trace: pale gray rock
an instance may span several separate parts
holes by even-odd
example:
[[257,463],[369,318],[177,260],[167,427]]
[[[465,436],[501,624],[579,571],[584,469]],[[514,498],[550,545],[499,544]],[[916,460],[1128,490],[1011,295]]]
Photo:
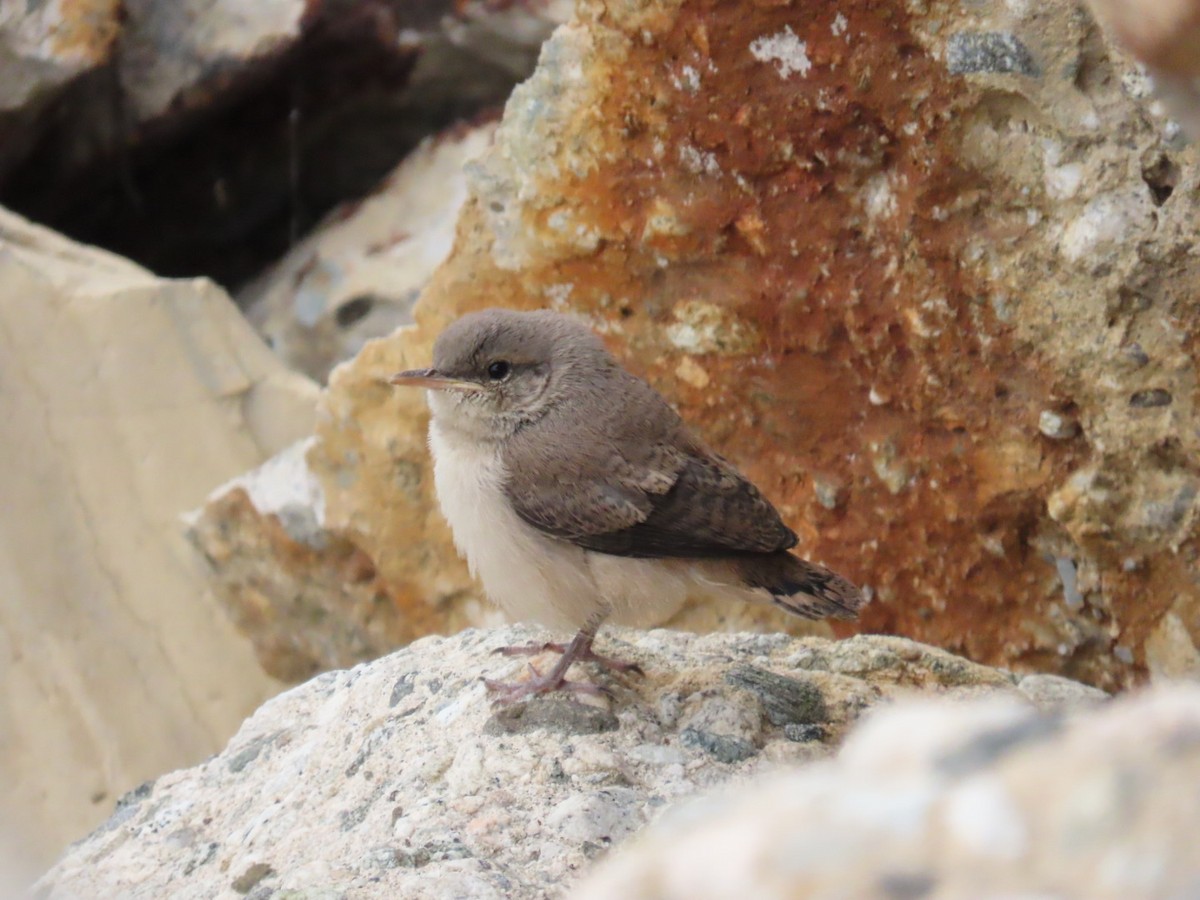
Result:
[[0,511],[0,680],[5,695],[0,711],[0,883],[5,844],[19,842],[13,857],[40,867],[102,820],[113,799],[154,774],[198,761],[221,747],[249,713],[280,686],[265,676],[209,591],[204,573],[183,539],[179,515],[200,502],[213,486],[256,466],[310,429],[318,388],[273,358],[224,292],[206,280],[167,281],[104,251],[83,247],[0,208]]
[[120,4],[112,0],[87,0],[77,3],[53,1],[37,3],[5,3],[0,9],[0,114],[8,113],[45,99],[78,76],[107,61],[119,28]]
[[105,65],[109,61],[120,26],[121,3],[116,0],[48,0],[48,2],[0,3],[0,184],[11,168],[34,148],[41,130],[39,119],[47,106],[78,78]]
[[323,383],[334,365],[355,355],[369,339],[383,336],[412,321],[412,307],[430,277],[452,249],[458,212],[467,195],[464,165],[487,150],[495,125],[455,130],[425,142],[407,157],[368,199],[337,207],[313,233],[295,246],[281,262],[239,292],[239,302],[270,345],[290,366]]
[[1129,697],[1069,717],[1047,716],[1007,700],[987,699],[969,703],[925,702],[903,704],[875,713],[850,736],[837,758],[681,805],[598,869],[573,896],[579,900],[723,900],[728,897],[889,900],[901,898],[1179,898],[1200,896],[1200,863],[1193,848],[1200,818],[1195,786],[1200,782],[1200,688],[1176,686]]
[[243,71],[279,54],[299,38],[309,6],[304,0],[261,0],[252,4],[237,0],[125,0],[129,19],[122,35],[120,71],[125,100],[133,117],[140,122],[165,114],[173,106],[193,105],[188,95],[213,80],[222,72]]
[[[916,691],[965,699],[981,693],[1008,699],[1008,718],[1032,707],[1010,675],[904,639],[862,636],[843,641],[770,635],[604,631],[602,649],[640,663],[646,676],[611,680],[585,667],[577,676],[597,678],[612,691],[612,700],[553,696],[502,709],[491,706],[479,677],[519,678],[528,661],[494,655],[502,645],[545,639],[531,628],[511,627],[421,640],[388,656],[346,671],[328,672],[264,704],[220,754],[196,768],[165,775],[124,798],[107,824],[70,850],[36,887],[40,897],[200,898],[285,895],[311,897],[543,897],[560,895],[585,869],[681,798],[785,764],[825,757],[864,710]],[[928,738],[916,732],[902,740],[924,746]]]

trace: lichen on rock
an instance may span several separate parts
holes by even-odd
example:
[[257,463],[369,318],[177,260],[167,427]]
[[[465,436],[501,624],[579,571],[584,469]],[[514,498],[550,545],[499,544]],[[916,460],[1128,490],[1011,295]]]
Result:
[[[454,251],[415,307],[417,326],[369,346],[331,381],[310,462],[328,493],[328,527],[363,550],[398,603],[435,608],[458,623],[478,598],[437,516],[424,448],[424,406],[378,384],[389,371],[427,364],[435,334],[462,312],[493,305],[563,309],[584,315],[629,365],[666,394],[702,434],[760,485],[800,536],[800,550],[861,581],[874,597],[862,627],[914,636],[988,662],[1073,675],[1110,687],[1131,684],[1147,669],[1147,641],[1171,606],[1193,644],[1200,635],[1200,599],[1192,572],[1198,550],[1194,293],[1197,154],[1178,143],[1136,82],[1137,70],[1080,10],[1059,4],[839,4],[838,8],[757,6],[750,10],[677,2],[613,7],[585,0],[544,48],[539,71],[513,95],[490,152],[475,165]],[[672,623],[711,628],[757,621],[777,630],[791,623],[758,611],[703,607]],[[782,75],[775,45],[755,42],[791,33],[811,68]],[[1058,559],[1074,560],[1074,589],[1064,593]]]

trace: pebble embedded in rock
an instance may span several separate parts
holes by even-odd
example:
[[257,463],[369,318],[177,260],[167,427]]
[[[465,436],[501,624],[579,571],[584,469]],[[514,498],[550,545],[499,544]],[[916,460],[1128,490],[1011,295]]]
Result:
[[682,731],[680,737],[682,745],[702,750],[720,762],[727,763],[737,763],[750,758],[758,752],[755,746],[743,738],[734,736],[717,734],[693,728],[689,728]]
[[1172,394],[1165,389],[1157,388],[1137,391],[1130,396],[1129,405],[1135,408],[1152,408],[1168,406],[1173,402]]
[[737,668],[726,675],[726,681],[733,686],[744,688],[754,693],[762,703],[768,719],[774,725],[781,726],[789,724],[818,724],[828,720],[828,714],[822,692],[816,685],[801,679],[784,676],[753,666],[745,665]]
[[946,49],[946,61],[949,71],[953,74],[989,73],[1034,76],[1040,75],[1038,67],[1027,47],[1014,34],[1003,32],[960,32],[950,36]]
[[1040,413],[1038,427],[1041,434],[1053,440],[1065,440],[1073,437],[1079,433],[1079,425],[1077,421],[1061,413],[1051,410],[1044,410]]
[[561,694],[548,694],[534,697],[524,701],[501,707],[492,715],[485,726],[485,734],[523,734],[538,730],[546,730],[563,734],[592,734],[615,730],[619,725],[617,717],[607,709],[577,701]]

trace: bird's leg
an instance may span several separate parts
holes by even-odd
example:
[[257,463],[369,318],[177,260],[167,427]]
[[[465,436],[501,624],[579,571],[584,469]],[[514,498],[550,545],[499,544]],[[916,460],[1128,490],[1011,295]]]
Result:
[[584,682],[574,682],[566,680],[566,673],[575,662],[595,662],[603,667],[616,671],[642,673],[641,668],[634,663],[627,663],[597,654],[592,649],[593,639],[604,617],[595,617],[587,622],[568,644],[547,643],[503,647],[495,651],[507,655],[534,655],[547,651],[559,652],[561,656],[549,672],[542,676],[530,667],[535,677],[524,683],[506,683],[484,679],[488,689],[502,702],[511,702],[532,695],[562,690],[601,695],[608,694],[603,688]]
[[[574,655],[573,660],[577,662],[592,662],[607,670],[622,673],[645,674],[638,663],[623,661],[597,653],[593,648],[594,634]],[[566,655],[569,651],[572,644],[557,642],[537,642],[524,645],[513,645],[497,648],[494,652],[507,656],[535,656],[545,652],[554,652]]]

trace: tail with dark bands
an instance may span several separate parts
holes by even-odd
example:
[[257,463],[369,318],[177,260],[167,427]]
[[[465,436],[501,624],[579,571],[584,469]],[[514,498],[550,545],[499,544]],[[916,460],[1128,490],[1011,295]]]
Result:
[[810,619],[832,618],[847,619],[856,618],[859,610],[866,602],[861,590],[843,577],[824,567],[804,560],[786,551],[739,559],[742,576],[748,587],[765,589],[771,594],[774,603],[792,613]]

